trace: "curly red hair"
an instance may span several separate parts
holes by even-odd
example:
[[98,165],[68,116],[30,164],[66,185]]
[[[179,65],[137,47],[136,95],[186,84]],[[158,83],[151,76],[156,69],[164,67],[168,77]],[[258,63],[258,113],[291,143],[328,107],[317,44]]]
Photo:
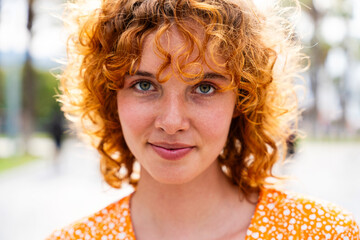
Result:
[[[118,116],[116,96],[117,90],[122,88],[124,75],[136,71],[136,64],[141,58],[144,40],[150,33],[155,32],[157,40],[172,26],[176,26],[187,42],[186,51],[178,60],[179,71],[185,76],[188,65],[183,60],[196,49],[198,56],[190,65],[204,60],[205,52],[210,52],[213,58],[220,55],[224,62],[220,64],[231,77],[232,88],[236,88],[238,96],[236,107],[236,116],[232,121],[226,146],[218,159],[226,174],[245,194],[258,190],[267,184],[267,178],[273,176],[272,169],[277,160],[286,157],[279,149],[286,150],[285,139],[293,130],[292,126],[298,114],[296,96],[293,82],[302,67],[300,63],[303,58],[300,52],[300,47],[289,20],[273,11],[261,12],[248,0],[102,0],[101,4],[90,12],[82,11],[85,5],[71,4],[71,17],[75,16],[75,29],[70,36],[68,44],[68,63],[61,77],[61,94],[62,109],[70,120],[74,121],[91,140],[101,155],[101,171],[107,183],[114,187],[120,187],[122,182],[127,181],[136,186],[136,181],[132,177],[135,159],[125,142]],[[158,77],[169,64],[168,54],[162,47],[159,41],[155,41],[158,52],[162,55],[164,62],[158,72]],[[204,37],[200,38],[194,33],[193,24],[188,23],[194,23],[204,29]]]

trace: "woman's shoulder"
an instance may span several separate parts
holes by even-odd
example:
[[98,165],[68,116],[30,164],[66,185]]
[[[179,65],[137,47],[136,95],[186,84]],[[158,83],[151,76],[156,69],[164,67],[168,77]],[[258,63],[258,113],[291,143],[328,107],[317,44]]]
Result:
[[272,189],[265,189],[261,192],[253,219],[249,228],[248,235],[250,236],[268,239],[275,237],[274,239],[360,239],[359,232],[359,227],[350,213],[339,207],[331,203],[314,199],[300,194]]
[[120,200],[111,204],[103,209],[68,226],[54,232],[45,240],[54,240],[93,239],[124,239],[128,240],[135,239],[134,236],[131,225],[130,210],[129,204],[131,195],[128,195]]

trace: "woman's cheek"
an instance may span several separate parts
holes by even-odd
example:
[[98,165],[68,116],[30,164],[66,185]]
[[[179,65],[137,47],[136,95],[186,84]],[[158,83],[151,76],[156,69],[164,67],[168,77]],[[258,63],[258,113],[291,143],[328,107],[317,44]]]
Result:
[[144,127],[148,125],[151,120],[154,111],[151,106],[152,105],[140,103],[136,101],[120,101],[122,100],[118,101],[119,107],[118,106],[119,111],[119,115],[120,121],[122,126],[125,127],[132,129],[132,131],[144,131]]
[[214,102],[208,106],[198,107],[192,111],[197,114],[195,114],[198,124],[200,124],[204,127],[208,129],[209,131],[214,130],[221,132],[226,131],[230,125],[234,110],[234,102],[231,98],[226,101],[222,101]]

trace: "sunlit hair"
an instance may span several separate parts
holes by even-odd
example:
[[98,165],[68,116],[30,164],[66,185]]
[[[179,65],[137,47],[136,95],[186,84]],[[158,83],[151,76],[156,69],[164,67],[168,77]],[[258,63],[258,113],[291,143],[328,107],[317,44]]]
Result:
[[[164,62],[157,71],[158,80],[166,81],[166,77],[160,78],[163,72],[173,60],[183,78],[201,78],[203,73],[201,68],[195,73],[186,71],[205,62],[205,53],[211,53],[210,59],[226,71],[227,75],[231,77],[231,88],[239,95],[225,148],[218,158],[226,176],[246,194],[260,189],[268,184],[268,178],[273,176],[272,169],[276,162],[285,157],[286,146],[285,141],[295,128],[298,111],[295,90],[293,83],[302,67],[301,62],[300,46],[289,19],[292,15],[287,10],[298,9],[297,2],[290,8],[286,9],[274,3],[273,8],[261,11],[249,0],[103,0],[89,12],[85,7],[90,7],[89,1],[68,4],[69,27],[73,27],[68,43],[68,62],[61,78],[61,96],[62,108],[68,118],[76,123],[81,132],[88,136],[101,155],[101,171],[107,183],[114,187],[121,187],[122,182],[129,182],[135,186],[137,181],[133,176],[135,159],[125,142],[117,110],[117,91],[123,87],[124,75],[136,72],[140,60],[145,38],[151,33],[155,32],[155,49]],[[173,25],[177,28],[187,44],[179,50],[181,54],[177,59],[171,59],[171,55],[160,45],[160,38]],[[195,34],[199,26],[203,29],[204,35]],[[198,53],[195,58],[188,58],[192,52]],[[225,61],[217,62],[218,57]]]

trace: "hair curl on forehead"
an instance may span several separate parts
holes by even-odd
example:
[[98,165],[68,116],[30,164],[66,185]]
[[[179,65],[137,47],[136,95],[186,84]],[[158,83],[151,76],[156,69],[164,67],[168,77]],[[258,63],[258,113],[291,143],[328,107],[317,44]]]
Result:
[[[69,26],[77,26],[71,32],[68,43],[68,62],[61,78],[61,96],[62,108],[66,115],[85,136],[89,137],[101,156],[101,171],[107,183],[114,187],[120,187],[122,182],[129,182],[135,186],[137,181],[133,176],[134,157],[125,142],[118,116],[116,96],[117,90],[122,89],[125,75],[135,73],[141,58],[142,50],[147,47],[144,43],[148,34],[155,33],[154,45],[157,53],[163,61],[157,72],[158,80],[169,64],[174,63],[181,76],[188,78],[201,78],[203,73],[201,68],[194,73],[188,71],[205,61],[205,54],[210,52],[210,59],[225,71],[231,78],[231,86],[237,91],[236,115],[232,121],[226,145],[218,159],[227,177],[246,194],[260,189],[267,184],[267,179],[272,176],[272,167],[277,161],[285,156],[279,149],[286,151],[285,139],[291,132],[297,116],[297,103],[293,82],[299,72],[303,69],[300,63],[303,58],[291,24],[284,14],[288,11],[277,11],[277,5],[265,12],[260,12],[250,0],[102,0],[96,8],[89,11],[83,11],[88,4],[80,2],[69,4],[67,19],[71,19]],[[171,27],[176,27],[186,44],[179,48],[177,58],[173,60],[171,55],[161,43],[161,37],[168,33]],[[203,33],[197,33],[200,27]],[[196,57],[191,56],[195,51]]]

